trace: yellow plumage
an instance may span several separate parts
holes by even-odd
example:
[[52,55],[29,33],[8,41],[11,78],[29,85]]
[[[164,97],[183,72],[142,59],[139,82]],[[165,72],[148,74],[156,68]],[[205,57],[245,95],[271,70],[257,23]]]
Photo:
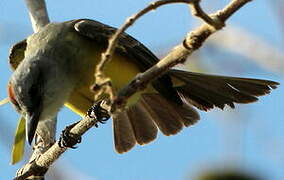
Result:
[[[95,68],[96,64],[100,61],[102,50],[103,49],[93,46],[89,46],[84,48],[84,52],[90,55],[84,56],[87,58],[81,61],[89,62],[86,64],[86,68],[84,68],[83,77],[80,82],[71,94],[68,100],[64,105],[69,108],[74,112],[83,117],[91,106],[93,105],[94,101],[94,95],[91,91],[89,87],[94,83],[94,78]],[[133,79],[140,71],[137,65],[127,59],[127,58],[117,54],[115,54],[110,62],[107,66],[105,70],[106,76],[111,78],[113,87],[117,90],[123,87]],[[134,104],[139,98],[140,92],[134,96],[128,101],[128,105]],[[154,90],[153,88],[149,88],[145,91],[149,92]],[[91,50],[90,47],[94,47]]]

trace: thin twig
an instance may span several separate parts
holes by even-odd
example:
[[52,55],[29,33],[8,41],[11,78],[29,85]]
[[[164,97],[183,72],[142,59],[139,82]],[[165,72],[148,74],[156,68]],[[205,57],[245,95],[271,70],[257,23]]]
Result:
[[212,26],[214,28],[218,30],[219,29],[223,28],[224,26],[224,22],[220,21],[219,20],[219,19],[214,18],[210,17],[207,13],[204,12],[200,5],[201,0],[193,0],[191,4],[190,2],[192,14],[197,17],[198,17],[208,24]]
[[39,30],[40,29],[50,22],[47,11],[45,1],[43,0],[26,0],[26,3],[29,10],[30,20],[31,18],[32,25],[34,32],[38,32]]

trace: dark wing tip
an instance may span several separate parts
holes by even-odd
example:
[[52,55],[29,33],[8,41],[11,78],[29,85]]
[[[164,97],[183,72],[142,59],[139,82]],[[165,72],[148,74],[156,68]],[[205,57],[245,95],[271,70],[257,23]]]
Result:
[[268,80],[258,80],[259,82],[259,84],[265,85],[269,87],[270,88],[275,89],[281,84],[279,82]]
[[234,109],[234,103],[238,103],[245,104],[255,102],[258,100],[257,96],[262,96],[268,94],[280,84],[274,81],[258,79],[244,78],[224,76],[209,75],[197,73],[180,71],[176,70],[175,71],[171,71],[172,75],[186,83],[186,85],[175,87],[182,94],[184,94],[185,99],[191,104],[202,110],[206,111],[216,107],[223,109],[226,104]]
[[271,89],[276,89],[280,84],[280,83],[272,81],[271,82],[269,85],[269,87],[273,88]]

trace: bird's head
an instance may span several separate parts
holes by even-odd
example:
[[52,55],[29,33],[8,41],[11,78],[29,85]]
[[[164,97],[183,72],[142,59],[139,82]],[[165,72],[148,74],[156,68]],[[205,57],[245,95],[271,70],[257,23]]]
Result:
[[[55,117],[60,109],[68,99],[74,88],[81,78],[80,72],[82,72],[85,64],[81,59],[79,51],[82,46],[76,46],[77,43],[75,35],[75,40],[69,37],[74,37],[73,28],[70,32],[70,27],[62,23],[56,24],[51,23],[36,33],[28,37],[26,40],[15,46],[11,53],[10,58],[12,58],[12,66],[15,70],[8,84],[8,94],[11,102],[19,113],[26,118],[26,130],[29,143],[32,141],[39,121],[50,119]],[[20,64],[18,59],[20,59]]]
[[13,74],[8,84],[8,96],[11,102],[15,108],[21,115],[25,117],[26,121],[27,138],[29,143],[31,143],[33,139],[37,125],[41,117],[43,105],[43,93],[44,78],[42,73],[40,67],[35,64],[37,63],[23,61]]

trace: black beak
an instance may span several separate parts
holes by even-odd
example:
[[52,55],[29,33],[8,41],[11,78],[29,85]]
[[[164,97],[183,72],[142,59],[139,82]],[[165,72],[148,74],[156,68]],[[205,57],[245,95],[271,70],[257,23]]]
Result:
[[33,112],[28,112],[26,116],[26,137],[29,144],[31,145],[32,142],[35,135],[35,134],[40,117],[40,115],[42,110],[41,106],[37,106],[39,107],[35,108]]

